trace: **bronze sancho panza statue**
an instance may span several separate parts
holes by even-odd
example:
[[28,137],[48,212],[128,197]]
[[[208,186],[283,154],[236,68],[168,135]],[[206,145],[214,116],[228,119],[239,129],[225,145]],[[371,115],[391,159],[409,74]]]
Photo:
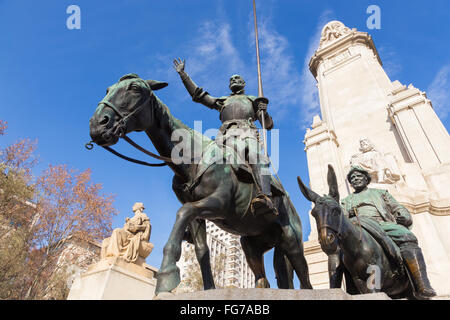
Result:
[[371,181],[371,176],[366,170],[359,166],[353,166],[348,173],[347,178],[355,191],[342,200],[341,204],[349,215],[350,219],[356,222],[358,218],[366,218],[376,222],[390,239],[392,239],[399,248],[401,256],[410,273],[418,294],[422,297],[431,297],[436,295],[428,280],[424,258],[416,237],[409,229],[413,223],[411,215],[408,210],[394,199],[388,191],[379,189],[367,188]]
[[339,203],[339,192],[335,173],[333,168],[329,164],[327,177],[329,188],[329,195],[320,196],[304,185],[298,176],[299,186],[304,196],[315,204],[311,212],[317,223],[319,241],[322,249],[329,257],[328,265],[330,280],[330,288],[340,288],[343,275],[345,275],[347,293],[353,294],[379,292],[384,292],[393,298],[428,299],[436,295],[429,282],[426,271],[426,267],[422,253],[415,236],[409,229],[412,224],[412,218],[408,210],[396,201],[386,190],[372,189],[367,187],[371,180],[369,173],[361,167],[352,167],[347,177],[355,191]]
[[[259,99],[255,96],[245,94],[245,80],[239,75],[230,76],[229,87],[232,93],[228,96],[216,97],[211,96],[208,92],[197,86],[185,71],[185,61],[174,60],[174,67],[179,74],[184,85],[194,101],[220,112],[220,119],[222,123],[220,130],[222,137],[221,141],[225,141],[228,137],[237,135],[238,139],[233,141],[236,143],[236,148],[245,150],[246,160],[252,171],[259,192],[252,201],[252,207],[253,211],[260,213],[272,212],[276,214],[276,210],[270,198],[272,196],[270,186],[271,177],[269,169],[269,160],[260,145],[258,132],[254,123],[258,118],[262,124],[263,120],[268,130],[273,129],[273,121],[267,111],[267,99]],[[249,159],[255,159],[260,161],[252,161]],[[258,155],[251,154],[256,152]]]

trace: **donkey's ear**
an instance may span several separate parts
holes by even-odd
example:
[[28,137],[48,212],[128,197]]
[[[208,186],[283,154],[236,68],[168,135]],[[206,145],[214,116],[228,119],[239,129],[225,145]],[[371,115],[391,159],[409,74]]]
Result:
[[315,203],[316,201],[320,196],[316,193],[307,187],[305,186],[300,177],[297,177],[298,182],[300,189],[302,193],[305,197],[308,200]]
[[336,200],[338,203],[339,201],[339,193],[336,175],[334,169],[331,165],[328,165],[328,169],[327,180],[329,187],[329,196],[330,196]]
[[162,82],[154,80],[145,80],[148,85],[149,85],[152,90],[158,90],[163,88],[169,85],[165,82]]

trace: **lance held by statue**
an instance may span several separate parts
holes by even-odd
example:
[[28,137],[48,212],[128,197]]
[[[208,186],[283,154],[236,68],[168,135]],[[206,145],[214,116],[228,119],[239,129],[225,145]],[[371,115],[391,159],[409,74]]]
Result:
[[272,195],[270,186],[271,176],[269,169],[269,160],[261,145],[259,134],[254,122],[258,120],[265,125],[265,129],[270,130],[273,128],[273,121],[267,110],[268,99],[264,97],[258,97],[245,94],[245,80],[239,75],[234,75],[230,77],[229,88],[231,92],[229,96],[215,97],[211,96],[208,92],[197,86],[185,71],[185,61],[174,59],[174,67],[180,76],[184,85],[194,101],[202,104],[211,109],[219,111],[222,124],[219,130],[219,134],[216,138],[216,143],[229,145],[231,139],[233,149],[239,153],[244,155],[245,161],[250,168],[257,187],[259,191],[255,198],[251,202],[251,208],[252,212],[277,214],[277,211],[273,204],[271,199]]

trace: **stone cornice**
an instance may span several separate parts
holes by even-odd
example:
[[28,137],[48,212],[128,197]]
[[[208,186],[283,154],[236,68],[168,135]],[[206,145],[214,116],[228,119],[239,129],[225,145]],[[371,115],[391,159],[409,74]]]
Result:
[[304,244],[304,249],[305,255],[307,255],[317,253],[324,253],[322,249],[318,240],[314,239],[314,240],[305,241]]
[[322,126],[311,130],[305,134],[305,140],[304,138],[303,142],[305,145],[305,152],[306,150],[313,146],[329,140],[334,142],[338,147],[339,145],[336,135],[333,130],[328,129],[326,126]]
[[411,214],[415,214],[428,213],[435,216],[446,216],[450,215],[450,206],[435,206],[432,201],[416,204],[404,203],[400,202],[402,205],[406,207]]
[[415,106],[422,104],[431,103],[427,98],[425,93],[421,91],[416,88],[410,86],[407,89],[399,91],[395,94],[392,95],[392,99],[388,107],[389,110],[393,115],[405,109],[412,108]]
[[381,66],[382,63],[372,38],[368,33],[364,32],[360,32],[353,29],[350,33],[334,41],[328,45],[322,48],[317,50],[310,60],[309,65],[309,69],[316,79],[317,77],[317,70],[321,62],[333,53],[339,50],[343,49],[343,47],[349,47],[355,44],[361,44],[365,45],[371,49],[379,62]]

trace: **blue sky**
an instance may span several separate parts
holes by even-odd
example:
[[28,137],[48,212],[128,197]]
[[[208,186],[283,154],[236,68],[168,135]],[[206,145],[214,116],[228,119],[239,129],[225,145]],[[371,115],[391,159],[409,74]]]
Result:
[[[107,87],[114,83],[124,74],[134,72],[144,78],[165,81],[170,85],[157,93],[176,117],[192,127],[195,121],[203,120],[203,130],[219,127],[218,113],[192,101],[172,67],[173,57],[186,58],[186,70],[198,84],[215,96],[228,95],[228,77],[238,72],[247,82],[247,93],[257,95],[256,63],[253,33],[252,0],[239,0],[95,1],[79,0],[13,1],[0,1],[0,32],[2,44],[0,52],[0,119],[8,121],[8,134],[0,139],[2,147],[24,137],[38,140],[39,163],[36,174],[50,164],[66,164],[79,170],[92,169],[94,181],[103,184],[104,192],[116,194],[115,206],[121,212],[114,220],[113,227],[121,227],[126,217],[132,215],[131,206],[138,201],[144,203],[153,227],[151,239],[156,247],[146,262],[156,267],[160,266],[163,248],[180,205],[171,189],[172,172],[166,168],[146,168],[126,162],[97,147],[88,152],[83,145],[90,140],[88,122]],[[306,127],[310,125],[314,115],[320,113],[315,83],[306,66],[318,43],[318,35],[326,22],[337,19],[349,27],[371,33],[390,78],[426,91],[445,126],[449,129],[450,51],[449,35],[450,29],[450,3],[445,0],[421,1],[341,1],[261,0],[257,2],[264,93],[270,100],[269,110],[280,133],[280,164],[279,175],[302,219],[305,240],[310,232],[308,213],[310,205],[300,194],[296,181],[297,174],[309,180],[303,142]],[[72,3],[81,8],[81,30],[70,30],[66,28],[67,8]],[[381,8],[381,30],[368,30],[366,8],[373,3]],[[147,160],[121,141],[116,149],[134,157]],[[276,287],[270,253],[266,257],[266,268],[272,287]],[[154,151],[145,135],[134,133],[131,137]]]

